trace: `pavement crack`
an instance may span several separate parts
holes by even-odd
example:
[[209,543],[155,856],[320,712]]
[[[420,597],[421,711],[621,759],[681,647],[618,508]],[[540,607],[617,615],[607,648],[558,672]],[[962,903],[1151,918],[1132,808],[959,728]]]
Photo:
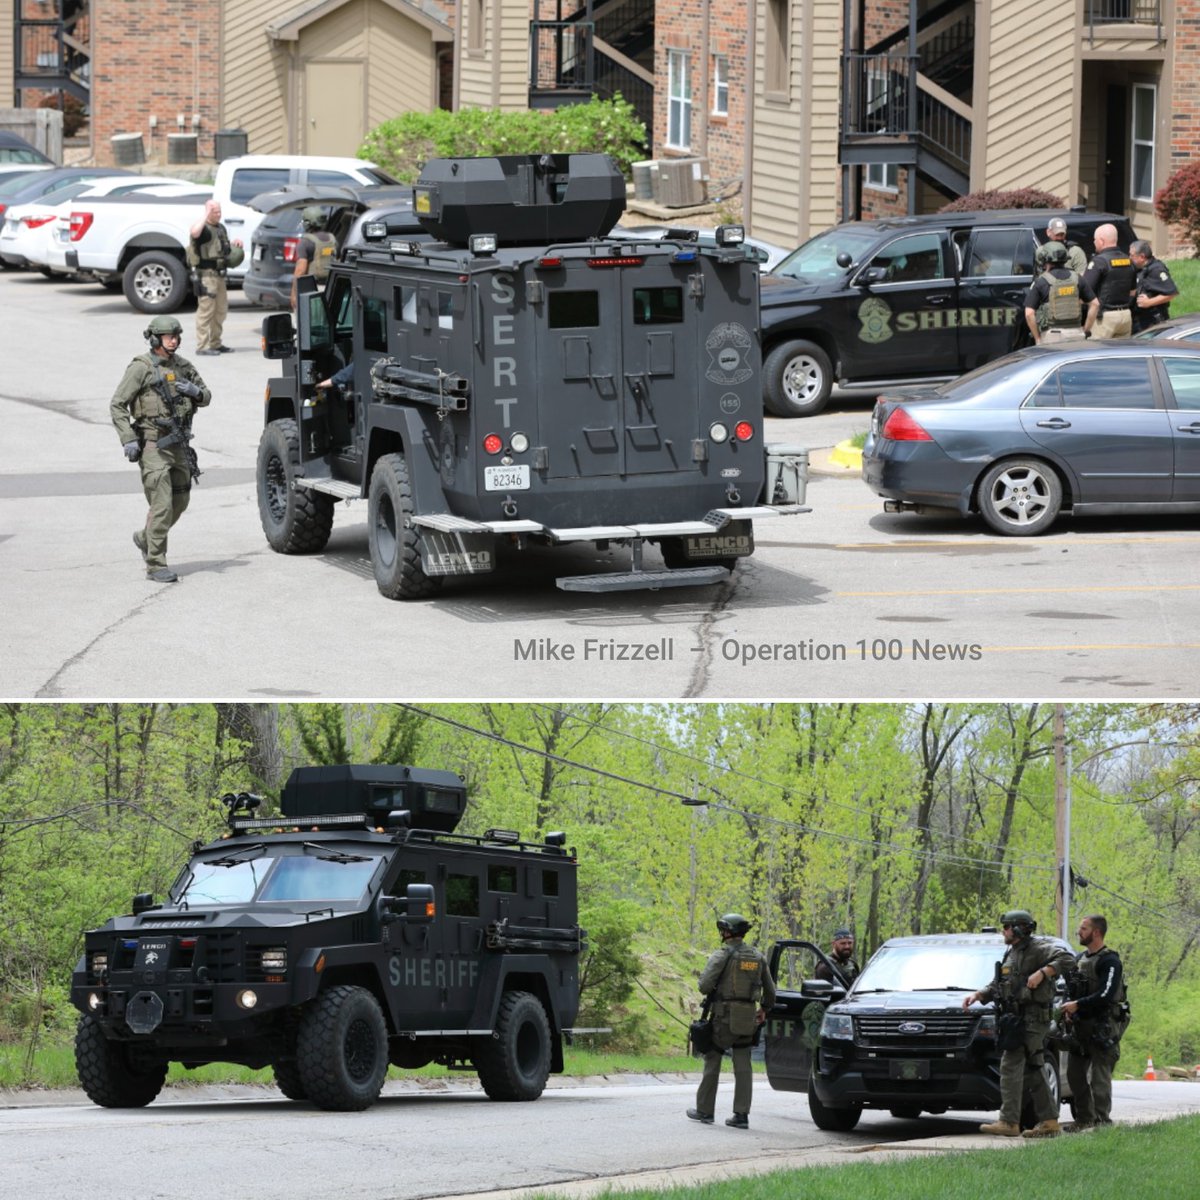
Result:
[[713,656],[714,631],[717,621],[731,605],[742,577],[745,559],[738,559],[728,581],[720,585],[720,594],[701,619],[697,632],[700,645],[696,653],[696,662],[692,670],[683,694],[683,698],[695,698],[703,696],[708,685]]

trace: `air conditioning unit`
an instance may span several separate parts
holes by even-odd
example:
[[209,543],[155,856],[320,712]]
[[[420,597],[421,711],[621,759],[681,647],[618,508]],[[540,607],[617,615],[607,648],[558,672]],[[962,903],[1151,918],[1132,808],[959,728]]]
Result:
[[679,159],[662,159],[657,162],[657,172],[653,175],[655,201],[666,207],[685,207],[701,205],[707,200],[708,162],[707,158],[683,158]]

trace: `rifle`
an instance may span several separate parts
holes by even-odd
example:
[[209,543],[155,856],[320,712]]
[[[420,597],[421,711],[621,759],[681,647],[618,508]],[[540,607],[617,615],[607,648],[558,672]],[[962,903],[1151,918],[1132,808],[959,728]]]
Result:
[[992,984],[993,998],[996,1014],[996,1031],[997,1047],[1003,1051],[1016,1048],[1023,1043],[1025,1035],[1025,1024],[1020,1004],[1009,988],[1009,982],[1003,974],[1002,968],[1003,960],[995,962],[994,975]]
[[[168,409],[169,416],[154,418],[154,424],[168,435],[158,440],[159,449],[166,449],[182,444],[189,474],[193,482],[198,482],[202,473],[198,465],[198,457],[190,444],[192,437],[190,416],[181,417],[173,394],[160,368],[155,365],[155,385]],[[194,399],[201,395],[200,387],[186,380],[177,380],[175,386],[178,393]]]

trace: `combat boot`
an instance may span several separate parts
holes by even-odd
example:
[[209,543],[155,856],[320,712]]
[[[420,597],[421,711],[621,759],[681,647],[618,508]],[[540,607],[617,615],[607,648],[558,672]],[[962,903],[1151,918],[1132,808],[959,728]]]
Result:
[[714,1123],[714,1115],[702,1113],[697,1109],[689,1108],[686,1113],[689,1119],[697,1121],[701,1123],[710,1125]]
[[1071,1134],[1088,1131],[1095,1127],[1095,1123],[1087,1120],[1077,1120],[1061,1126],[1064,1133]]
[[1022,1135],[1018,1124],[998,1120],[994,1122],[982,1124],[979,1128],[980,1133],[991,1135],[1009,1137],[1016,1137]]
[[742,1113],[735,1113],[724,1122],[729,1127],[737,1129],[749,1129],[748,1114]]
[[1056,1137],[1063,1131],[1057,1119],[1048,1119],[1037,1123],[1033,1128],[1024,1131],[1022,1136],[1026,1138],[1045,1138]]
[[141,554],[143,561],[147,561],[148,553],[145,529],[133,532],[132,539],[134,544]]
[[148,572],[147,578],[151,581],[158,583],[173,583],[178,581],[178,575],[167,566],[162,566]]

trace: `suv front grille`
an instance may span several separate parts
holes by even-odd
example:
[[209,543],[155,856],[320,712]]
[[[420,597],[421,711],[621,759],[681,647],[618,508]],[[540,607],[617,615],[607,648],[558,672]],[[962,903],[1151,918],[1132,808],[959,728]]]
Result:
[[[854,1016],[855,1040],[858,1045],[891,1048],[929,1049],[935,1046],[960,1047],[969,1043],[979,1014],[950,1011],[924,1014],[867,1016],[859,1015]],[[923,1030],[900,1031],[902,1026],[921,1025]]]

